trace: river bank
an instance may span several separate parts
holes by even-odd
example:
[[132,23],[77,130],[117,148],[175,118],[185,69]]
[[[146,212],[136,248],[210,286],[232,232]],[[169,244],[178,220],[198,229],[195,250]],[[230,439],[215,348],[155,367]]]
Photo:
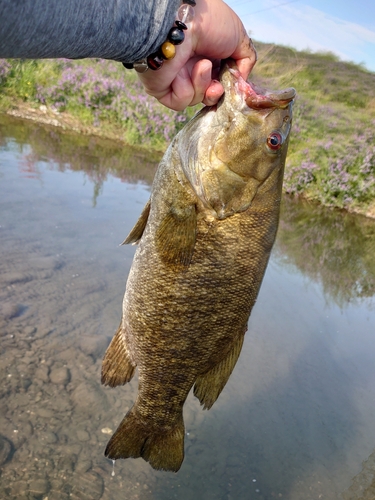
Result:
[[[341,61],[333,54],[312,54],[274,45],[257,43],[259,59],[251,78],[256,84],[268,88],[279,89],[291,86],[296,88],[298,93],[294,108],[293,126],[284,180],[284,191],[292,196],[305,198],[326,206],[375,217],[375,137],[373,131],[375,124],[375,75],[358,65]],[[102,137],[160,153],[164,151],[172,139],[196,110],[192,108],[178,113],[167,109],[145,94],[135,74],[110,61],[94,60],[73,61],[67,60],[23,61],[0,60],[0,112],[82,134]]]
[[[17,105],[15,105],[5,113],[0,113],[4,116],[8,116],[15,119],[31,121],[49,127],[56,127],[64,131],[75,133],[90,137],[90,136],[112,141],[117,144],[120,149],[127,146],[121,131],[115,129],[111,130],[107,129],[103,131],[100,127],[85,125],[76,118],[65,113],[59,113],[43,104],[38,109],[21,102]],[[357,205],[346,209],[330,206],[335,209],[339,209],[370,218],[375,219],[375,200],[372,204],[364,206]],[[291,194],[284,184],[284,191],[293,197],[297,197],[305,199],[317,204],[324,204],[317,201],[304,192],[294,193]],[[148,149],[148,154],[153,160],[157,161],[161,159],[162,151],[156,149],[153,151]],[[152,182],[154,168],[146,175],[148,182]],[[136,149],[147,149],[138,144]]]
[[61,113],[55,109],[42,104],[38,107],[33,107],[24,102],[20,101],[4,112],[5,115],[20,119],[33,121],[39,124],[55,127],[81,134],[100,137],[116,141],[124,142],[123,133],[114,127],[112,129],[106,128],[104,131],[101,127],[97,127],[83,123],[77,118],[67,113]]

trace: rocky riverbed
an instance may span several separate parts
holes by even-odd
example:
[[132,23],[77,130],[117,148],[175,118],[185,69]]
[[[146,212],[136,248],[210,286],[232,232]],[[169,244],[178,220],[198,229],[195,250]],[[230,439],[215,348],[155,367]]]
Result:
[[[151,469],[148,464],[140,460],[113,464],[103,456],[105,444],[123,416],[135,399],[137,379],[125,388],[107,389],[100,385],[101,360],[112,335],[120,311],[121,297],[110,283],[110,279],[102,276],[103,269],[96,260],[71,261],[62,255],[57,255],[31,237],[28,241],[13,238],[11,228],[4,228],[1,248],[0,271],[2,286],[0,290],[0,330],[1,334],[0,375],[2,382],[0,392],[1,433],[0,438],[0,465],[1,469],[0,498],[26,498],[51,500],[84,499],[93,500],[118,498],[137,499],[158,498],[157,490],[165,483],[165,478]],[[205,418],[200,409],[187,412],[187,426],[189,430]],[[194,432],[187,434],[187,449],[195,439]],[[205,444],[200,442],[193,452],[200,454]],[[168,497],[174,498],[173,487]],[[224,471],[226,464],[225,459],[221,465]],[[118,278],[118,288],[123,280]]]
[[[217,498],[230,493],[217,486],[214,477],[207,482],[203,470],[193,472],[195,459],[205,452],[210,456],[210,442],[203,437],[193,450],[192,444],[196,442],[195,428],[203,422],[206,416],[192,398],[186,409],[186,460],[183,473],[178,476],[154,471],[142,459],[112,462],[104,457],[105,445],[136,397],[137,377],[127,387],[112,389],[100,385],[101,360],[120,320],[122,298],[135,247],[119,247],[120,242],[132,227],[149,195],[148,186],[133,184],[121,185],[121,191],[126,195],[119,212],[118,197],[113,202],[110,186],[108,196],[102,196],[97,207],[92,198],[93,185],[74,173],[49,172],[41,162],[39,171],[28,167],[30,150],[9,144],[0,154],[0,170],[7,181],[2,186],[0,201],[0,375],[0,499],[24,498],[46,500],[85,499],[90,500],[179,498],[178,490],[185,489],[184,498],[196,498],[196,488],[201,489],[203,483]],[[222,456],[207,464],[225,471],[227,456]]]

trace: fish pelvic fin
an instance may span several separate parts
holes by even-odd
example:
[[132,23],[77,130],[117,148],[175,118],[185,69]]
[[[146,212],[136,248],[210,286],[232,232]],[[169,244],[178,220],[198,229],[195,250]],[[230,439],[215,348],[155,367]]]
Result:
[[150,199],[145,206],[138,220],[135,225],[126,238],[121,244],[122,245],[127,244],[131,244],[129,243],[135,244],[139,243],[145,229],[148,219],[150,211],[151,206]]
[[237,340],[234,343],[231,349],[225,358],[210,370],[197,378],[194,387],[194,394],[199,400],[204,409],[210,409],[217,399],[225,386],[235,366],[241,351],[244,339],[244,335],[241,334]]
[[184,426],[182,413],[176,424],[172,427],[157,427],[141,420],[134,405],[124,418],[108,443],[105,452],[105,456],[113,460],[131,458],[136,458],[141,457],[151,465],[154,469],[177,472],[180,468],[184,458]]
[[120,385],[123,385],[131,380],[135,372],[136,366],[131,360],[126,344],[123,331],[122,321],[105,354],[102,365],[101,378],[102,385],[113,387]]
[[156,246],[161,258],[166,264],[180,266],[187,266],[190,264],[194,250],[196,239],[196,230],[197,220],[195,204],[184,206],[172,206],[168,212],[161,221],[156,233]]

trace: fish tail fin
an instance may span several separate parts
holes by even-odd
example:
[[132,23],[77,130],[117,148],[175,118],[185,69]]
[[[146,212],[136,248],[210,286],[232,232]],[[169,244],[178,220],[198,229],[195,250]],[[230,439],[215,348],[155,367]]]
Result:
[[238,339],[234,343],[230,351],[224,359],[207,372],[197,377],[194,387],[194,394],[199,400],[204,409],[210,409],[217,399],[225,386],[232,372],[240,354],[243,345],[244,335],[240,335]]
[[123,331],[122,322],[121,322],[119,327],[108,348],[105,354],[102,365],[101,380],[102,384],[112,387],[123,385],[131,380],[135,372],[136,366],[131,360],[126,344]]
[[108,443],[105,452],[105,456],[113,460],[121,458],[136,458],[141,457],[148,462],[155,470],[164,470],[177,472],[181,466],[184,456],[184,426],[182,412],[178,421],[173,427],[165,428],[156,428],[148,423],[144,423],[137,414],[135,405],[124,418]]

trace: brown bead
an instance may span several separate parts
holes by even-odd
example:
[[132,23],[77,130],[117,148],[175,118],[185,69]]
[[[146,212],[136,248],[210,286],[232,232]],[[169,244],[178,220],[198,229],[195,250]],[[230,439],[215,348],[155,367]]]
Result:
[[161,52],[163,57],[168,60],[174,58],[176,53],[176,49],[174,45],[171,42],[167,41],[163,43],[161,47]]
[[139,73],[143,73],[147,71],[148,69],[147,59],[143,59],[133,63],[133,66],[135,70]]
[[163,59],[156,53],[154,53],[147,57],[147,61],[148,67],[152,70],[157,70],[161,68],[163,64]]

